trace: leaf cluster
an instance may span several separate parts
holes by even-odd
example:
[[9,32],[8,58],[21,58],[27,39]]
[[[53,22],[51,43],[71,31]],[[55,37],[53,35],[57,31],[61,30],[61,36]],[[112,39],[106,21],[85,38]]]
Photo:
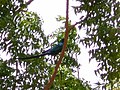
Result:
[[90,49],[89,53],[91,56],[90,60],[92,59],[96,59],[97,62],[99,62],[98,68],[99,69],[95,70],[95,75],[100,74],[101,78],[106,81],[109,81],[109,83],[112,87],[116,82],[120,82],[120,61],[120,31],[118,27],[120,26],[119,22],[120,18],[120,4],[118,1],[114,0],[76,0],[77,1],[80,3],[79,6],[75,6],[73,7],[75,11],[76,14],[80,13],[84,13],[87,15],[82,16],[79,25],[79,29],[85,28],[86,30],[86,36],[85,38],[80,40],[86,47],[90,47],[91,51]]

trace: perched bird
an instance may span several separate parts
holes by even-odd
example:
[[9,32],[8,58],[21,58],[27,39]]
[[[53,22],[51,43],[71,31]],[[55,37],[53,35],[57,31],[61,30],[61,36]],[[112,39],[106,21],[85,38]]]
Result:
[[61,52],[64,42],[64,39],[62,39],[57,45],[43,52],[42,53],[40,56],[49,55],[53,55],[54,56],[58,54],[60,52]]
[[60,52],[61,52],[64,42],[64,39],[61,39],[61,40],[58,44],[51,48],[43,52],[42,53],[42,54],[35,56],[28,57],[24,58],[17,58],[20,59],[25,59],[38,58],[41,56],[50,55],[54,56],[58,54]]

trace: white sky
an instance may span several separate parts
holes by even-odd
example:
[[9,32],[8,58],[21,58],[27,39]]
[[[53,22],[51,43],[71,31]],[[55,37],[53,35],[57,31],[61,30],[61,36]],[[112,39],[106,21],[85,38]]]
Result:
[[[60,27],[59,23],[57,22],[55,18],[58,16],[56,15],[60,15],[65,16],[66,12],[66,0],[35,0],[29,5],[28,9],[31,11],[38,13],[43,19],[44,20],[43,27],[44,30],[46,35],[52,34],[52,32],[56,30],[59,26]],[[85,80],[90,81],[90,82],[92,85],[93,88],[95,85],[94,83],[98,82],[96,81],[101,81],[100,78],[99,78],[95,76],[94,71],[97,67],[97,62],[94,60],[92,60],[89,64],[89,56],[87,52],[89,51],[84,47],[80,45],[81,47],[81,54],[79,58],[79,61],[82,66],[80,68],[80,78],[84,78]],[[72,21],[72,23],[76,23],[74,22],[79,21],[79,17],[77,17],[74,13],[73,9],[70,6],[69,13],[69,17]],[[71,6],[75,5],[79,4],[75,2],[77,0],[70,0],[70,4]],[[83,35],[84,36],[82,32],[81,31],[81,35]]]

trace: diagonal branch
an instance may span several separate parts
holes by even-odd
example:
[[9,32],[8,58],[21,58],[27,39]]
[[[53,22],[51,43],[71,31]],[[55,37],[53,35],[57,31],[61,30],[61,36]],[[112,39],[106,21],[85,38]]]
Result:
[[26,5],[32,4],[30,3],[33,1],[35,0],[28,0],[30,1],[26,2]]
[[69,0],[66,0],[66,21],[65,25],[66,29],[65,36],[64,43],[62,51],[60,55],[60,58],[56,65],[54,72],[52,76],[45,87],[44,86],[44,90],[49,90],[49,89],[53,82],[55,78],[59,67],[61,63],[64,56],[65,48],[66,50],[68,36],[69,32],[68,25],[68,21],[69,15],[68,17],[69,7]]
[[[30,0],[24,3],[27,5],[27,6],[31,4],[34,0]],[[17,11],[17,12],[24,11],[23,9],[25,9],[20,7]],[[17,5],[15,8],[15,11],[18,7]]]

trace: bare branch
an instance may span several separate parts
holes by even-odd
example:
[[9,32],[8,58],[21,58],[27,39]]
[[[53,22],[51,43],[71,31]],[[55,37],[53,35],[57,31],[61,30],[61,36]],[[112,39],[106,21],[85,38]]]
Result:
[[35,0],[28,0],[30,1],[26,2],[26,5],[32,4],[30,3],[33,1]]

